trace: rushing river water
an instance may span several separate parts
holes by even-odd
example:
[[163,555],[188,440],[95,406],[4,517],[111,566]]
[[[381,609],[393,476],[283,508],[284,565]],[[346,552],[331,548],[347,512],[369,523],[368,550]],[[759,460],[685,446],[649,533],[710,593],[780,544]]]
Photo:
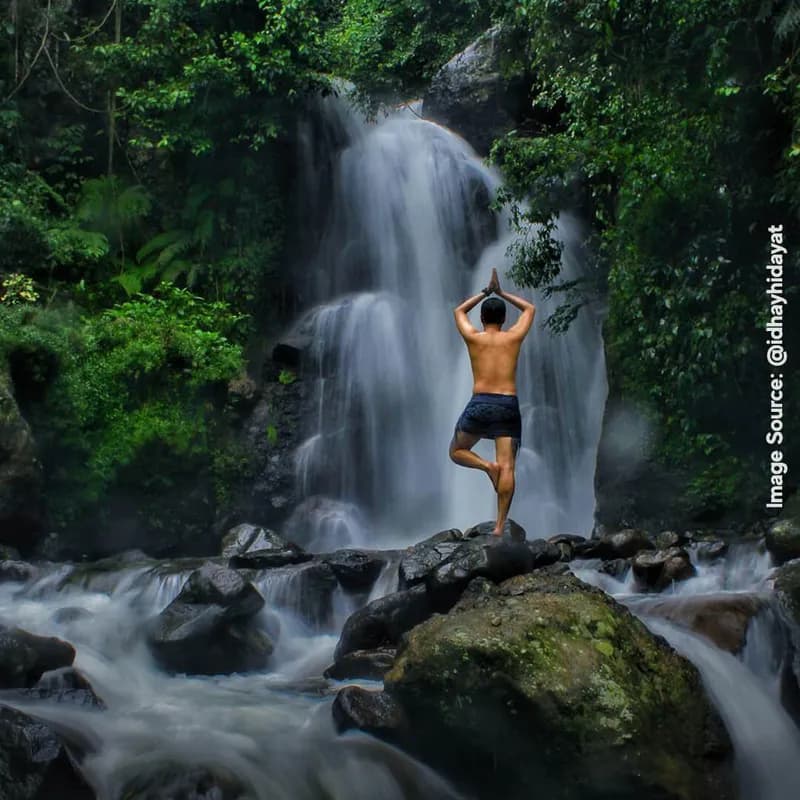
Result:
[[[457,136],[406,111],[369,125],[334,98],[323,101],[318,123],[301,132],[306,151],[304,182],[314,234],[307,270],[313,302],[289,333],[308,336],[317,404],[295,462],[305,500],[285,531],[313,552],[349,545],[383,548],[409,544],[441,529],[467,526],[494,516],[494,495],[486,475],[454,466],[446,455],[455,420],[472,391],[468,359],[453,321],[452,308],[487,282],[492,265],[505,273],[509,220],[487,209],[498,179]],[[34,633],[58,636],[76,645],[76,663],[109,707],[104,711],[41,702],[24,708],[47,720],[84,755],[83,769],[101,800],[120,800],[125,783],[171,762],[235,775],[252,799],[267,800],[445,800],[459,796],[441,777],[395,748],[358,732],[337,736],[331,719],[332,685],[322,679],[345,619],[367,597],[352,597],[337,589],[325,603],[317,602],[301,568],[260,572],[254,582],[268,602],[261,622],[267,631],[278,621],[281,633],[269,670],[244,676],[170,677],[155,667],[144,641],[144,624],[175,597],[196,564],[141,562],[88,581],[67,580],[72,567],[64,566],[26,585],[0,584],[0,617]],[[517,378],[524,429],[512,514],[533,538],[565,531],[588,534],[592,528],[594,463],[607,386],[598,317],[586,307],[565,336],[551,336],[541,325],[557,301],[517,290],[537,302],[538,318],[522,350]],[[743,800],[795,800],[800,779],[798,729],[780,705],[779,677],[787,652],[771,618],[757,616],[738,659],[675,625],[647,614],[655,597],[635,594],[630,575],[618,581],[597,571],[597,563],[573,563],[576,574],[617,597],[697,665],[734,741]],[[771,562],[752,547],[742,546],[712,566],[698,565],[698,575],[655,599],[727,592],[763,593]],[[559,227],[565,245],[563,279],[581,274],[578,222],[565,216]],[[381,574],[370,596],[377,597],[397,589],[396,563]],[[66,606],[84,609],[57,623],[55,613]],[[487,441],[476,450],[491,455]]]

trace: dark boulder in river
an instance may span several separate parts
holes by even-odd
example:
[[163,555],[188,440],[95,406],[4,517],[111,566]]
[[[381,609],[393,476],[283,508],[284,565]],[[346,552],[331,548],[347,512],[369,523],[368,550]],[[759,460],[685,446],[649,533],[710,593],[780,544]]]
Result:
[[612,598],[571,576],[536,572],[512,578],[497,586],[484,579],[475,579],[448,615],[436,615],[407,633],[401,642],[393,669],[383,678],[387,693],[400,705],[410,725],[409,737],[397,740],[430,765],[443,770],[479,799],[555,797],[566,800],[658,798],[662,800],[700,800],[735,797],[730,766],[732,749],[723,724],[706,697],[698,671]]
[[273,644],[268,635],[260,628],[255,619],[264,605],[264,599],[251,583],[247,582],[235,571],[209,563],[191,575],[175,600],[152,621],[148,636],[149,645],[157,662],[167,671],[194,674],[216,674],[246,671],[263,668],[272,652]]
[[13,628],[0,624],[0,689],[33,687],[44,672],[72,665],[75,655],[75,650],[70,644],[54,637],[40,637],[18,628]]
[[14,709],[0,706],[0,796],[5,800],[94,800],[95,795],[80,775],[73,758],[60,739],[48,725]]

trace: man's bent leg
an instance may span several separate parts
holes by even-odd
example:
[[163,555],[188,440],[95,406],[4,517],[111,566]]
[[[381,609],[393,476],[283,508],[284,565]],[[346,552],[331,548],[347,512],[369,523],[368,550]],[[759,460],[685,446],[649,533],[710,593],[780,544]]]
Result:
[[489,462],[472,452],[471,448],[477,443],[481,437],[464,431],[456,430],[450,444],[449,455],[454,462],[465,467],[479,469],[486,472],[496,490],[500,469],[498,462]]
[[493,534],[501,536],[509,511],[515,488],[515,458],[518,445],[512,437],[497,437],[495,440],[496,456],[500,469],[497,485],[498,501],[498,509],[497,518]]

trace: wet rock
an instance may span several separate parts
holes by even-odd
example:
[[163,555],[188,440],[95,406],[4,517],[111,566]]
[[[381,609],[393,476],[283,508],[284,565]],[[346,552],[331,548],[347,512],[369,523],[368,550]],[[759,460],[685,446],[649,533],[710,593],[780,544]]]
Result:
[[14,709],[0,706],[0,796],[5,800],[95,800],[95,795],[81,776],[75,761],[57,734],[44,723]]
[[19,696],[29,699],[46,699],[52,702],[64,703],[101,710],[105,709],[106,705],[97,695],[86,677],[79,671],[73,667],[65,667],[45,672],[34,686],[29,689],[20,690]]
[[264,599],[252,584],[248,583],[235,571],[212,564],[208,564],[192,574],[175,600],[151,622],[147,640],[157,662],[167,671],[191,674],[215,674],[248,671],[265,667],[274,647],[272,641],[259,627],[255,618],[264,605]]
[[547,539],[547,542],[558,547],[560,552],[560,560],[567,562],[571,561],[575,555],[575,546],[586,541],[585,537],[573,534],[558,534]]
[[389,735],[395,736],[406,727],[406,721],[401,706],[386,693],[378,691],[371,691],[355,686],[348,686],[339,691],[332,706],[332,713],[335,726],[340,733],[350,729],[357,729],[379,737]]
[[788,623],[790,642],[790,657],[796,685],[800,685],[800,559],[786,564],[776,570],[772,578],[775,594],[779,607]]
[[674,531],[666,530],[655,534],[653,537],[653,542],[656,548],[660,550],[683,546],[686,542],[686,537],[682,534]]
[[36,578],[40,571],[33,565],[23,561],[13,560],[0,561],[0,583],[5,582],[28,582]]
[[448,529],[440,532],[423,541],[416,544],[406,550],[399,564],[399,585],[401,589],[408,588],[424,581],[425,576],[450,556],[463,541],[463,537],[461,531],[457,529]]
[[222,556],[229,559],[230,566],[236,568],[265,568],[278,567],[311,560],[313,556],[305,552],[295,544],[286,542],[274,531],[261,527],[245,523],[232,528],[224,538],[222,544]]
[[419,584],[409,589],[387,595],[371,602],[351,615],[345,623],[334,653],[334,661],[339,662],[347,654],[362,650],[372,650],[383,647],[396,645],[402,634],[429,617],[433,610],[424,585]]
[[733,654],[738,654],[745,645],[748,628],[751,620],[768,605],[765,597],[757,595],[740,593],[725,593],[683,597],[675,596],[646,602],[646,614],[660,617],[682,625],[712,641],[716,646]]
[[54,637],[40,637],[18,628],[13,628],[0,624],[0,688],[29,688],[39,680],[44,672],[72,665],[75,655],[75,650],[70,644]]
[[497,586],[486,580],[474,580],[448,615],[435,615],[404,636],[393,668],[383,677],[387,693],[400,704],[408,721],[415,754],[433,767],[457,778],[479,798],[501,797],[517,800],[533,797],[586,798],[734,798],[730,764],[733,752],[721,721],[706,696],[698,671],[612,598],[569,575],[555,576],[535,572],[511,578]]
[[713,541],[703,542],[697,545],[695,552],[698,560],[705,562],[709,562],[717,560],[727,554],[729,547],[727,542],[720,540],[711,540]]
[[336,680],[342,680],[356,678],[361,678],[375,680],[382,680],[383,676],[392,666],[395,655],[395,648],[381,648],[374,650],[359,650],[348,653],[325,670],[324,677]]
[[15,399],[12,380],[5,357],[0,364],[0,543],[31,552],[42,532],[43,522],[41,494],[42,486],[42,467],[37,458],[36,446],[30,427],[22,415]]
[[528,83],[520,71],[511,76],[504,75],[503,56],[507,51],[502,42],[502,30],[494,26],[442,67],[434,76],[424,98],[422,112],[424,117],[440,123],[460,133],[480,154],[486,154],[493,140],[516,126],[516,121],[521,115],[526,104]]
[[599,572],[606,574],[618,580],[622,579],[630,568],[631,563],[629,559],[623,559],[613,559],[602,562],[598,569]]
[[228,393],[227,402],[230,407],[240,414],[251,410],[260,397],[260,393],[257,384],[253,379],[246,375],[242,375],[230,381],[228,385]]
[[309,624],[318,629],[330,624],[333,605],[332,601],[333,593],[338,586],[338,581],[331,566],[323,561],[315,560],[295,565],[272,569],[259,573],[252,573],[253,580],[258,580],[258,584],[265,597],[271,605],[290,609],[301,617]]
[[71,606],[58,609],[53,615],[52,620],[58,624],[67,624],[81,620],[91,619],[93,615],[90,611],[84,608]]
[[633,572],[637,580],[642,586],[655,591],[660,591],[670,586],[673,582],[685,580],[694,576],[696,571],[690,560],[688,553],[681,548],[674,547],[666,550],[661,550],[653,552],[640,552],[633,558],[632,563]]
[[800,558],[800,520],[793,518],[786,518],[778,520],[770,525],[765,538],[766,547],[777,564],[781,564],[796,558]]
[[654,545],[643,531],[636,529],[624,529],[618,532],[604,535],[600,538],[577,544],[575,548],[575,557],[586,558],[614,559],[632,557],[642,550],[654,550]]
[[288,337],[276,343],[272,352],[272,360],[280,364],[292,367],[298,367],[301,365],[304,353],[306,353],[312,344],[312,338],[309,336],[297,336],[293,337]]
[[238,777],[220,767],[209,768],[205,767],[175,764],[162,766],[155,769],[145,769],[128,781],[124,786],[119,796],[127,800],[249,800],[255,793],[248,790]]
[[[514,541],[525,541],[527,536],[525,529],[510,517],[505,522],[501,538],[509,538]],[[480,523],[466,530],[463,535],[463,539],[469,539],[480,536],[491,536],[495,526],[495,520],[488,520]]]
[[321,560],[330,566],[341,586],[350,590],[369,590],[388,561],[386,555],[378,552],[352,549],[342,549],[330,554],[320,555]]
[[426,585],[429,592],[436,600],[437,610],[449,608],[467,584],[476,577],[484,577],[498,583],[512,576],[528,572],[537,567],[556,562],[561,557],[558,546],[539,540],[532,542],[522,542],[489,536],[482,536],[463,543],[443,562],[426,577]]
[[58,587],[58,591],[68,586],[81,588],[94,592],[111,594],[118,584],[124,572],[137,567],[144,567],[154,563],[153,559],[139,549],[132,549],[96,561],[77,565],[74,570],[61,581]]

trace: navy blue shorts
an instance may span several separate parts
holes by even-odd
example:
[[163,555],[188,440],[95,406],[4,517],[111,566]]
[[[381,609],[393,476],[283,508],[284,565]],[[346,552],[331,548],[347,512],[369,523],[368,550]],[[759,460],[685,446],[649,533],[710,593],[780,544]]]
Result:
[[484,438],[513,437],[515,449],[519,448],[521,440],[521,418],[517,396],[492,393],[475,393],[471,398],[458,420],[455,427],[456,432],[461,431]]

